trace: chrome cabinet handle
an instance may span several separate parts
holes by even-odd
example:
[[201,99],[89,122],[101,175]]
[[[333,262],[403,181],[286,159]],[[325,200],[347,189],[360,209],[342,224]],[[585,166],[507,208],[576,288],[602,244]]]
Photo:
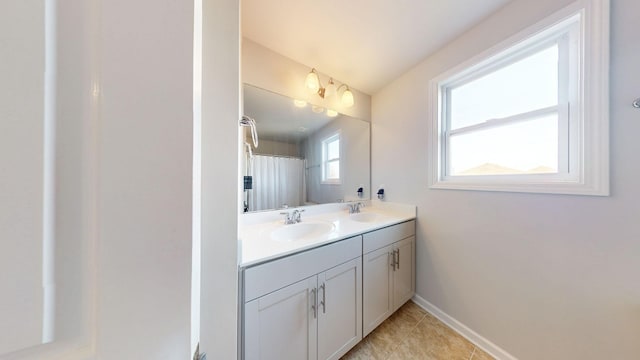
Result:
[[320,287],[322,290],[322,301],[320,302],[320,306],[321,304],[323,308],[323,314],[326,313],[326,288],[324,282]]
[[394,272],[395,270],[395,251],[392,253],[387,253],[388,257],[388,259],[391,258],[390,265],[393,269]]
[[399,265],[400,258],[399,253],[399,249],[395,249],[390,255],[392,256],[392,261],[391,266],[392,266],[394,271],[395,271],[400,268],[400,263]]
[[397,249],[395,249],[393,253],[394,258],[395,268],[396,270],[400,268],[399,267],[397,256]]
[[318,317],[317,316],[316,306],[317,302],[316,292],[316,288],[313,288],[311,291],[312,295],[312,299],[313,303],[311,307],[311,310],[312,308],[314,318]]

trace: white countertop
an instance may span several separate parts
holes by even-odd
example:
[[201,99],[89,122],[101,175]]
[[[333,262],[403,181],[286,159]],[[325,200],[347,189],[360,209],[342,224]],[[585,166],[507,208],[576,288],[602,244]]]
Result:
[[[240,267],[246,267],[337,241],[416,218],[416,206],[376,201],[363,201],[367,206],[361,209],[361,213],[369,213],[376,214],[374,220],[369,222],[361,222],[351,219],[345,203],[318,205],[293,209],[268,211],[241,215],[239,223],[240,259]],[[305,209],[302,215],[302,223],[322,223],[333,228],[330,232],[314,236],[303,237],[298,240],[289,241],[275,238],[273,232],[284,227],[296,225],[284,225],[284,216],[279,214],[284,211],[289,211]]]

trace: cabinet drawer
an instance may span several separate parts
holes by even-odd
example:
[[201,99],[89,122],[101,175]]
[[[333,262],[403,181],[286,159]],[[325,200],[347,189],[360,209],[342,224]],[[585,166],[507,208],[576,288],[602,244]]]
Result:
[[363,253],[367,253],[386,246],[415,234],[415,220],[411,220],[400,224],[394,225],[368,233],[363,235]]
[[346,262],[362,255],[362,237],[359,235],[354,237],[334,243],[252,267],[244,270],[244,301],[247,302],[301,280],[317,274],[327,269]]

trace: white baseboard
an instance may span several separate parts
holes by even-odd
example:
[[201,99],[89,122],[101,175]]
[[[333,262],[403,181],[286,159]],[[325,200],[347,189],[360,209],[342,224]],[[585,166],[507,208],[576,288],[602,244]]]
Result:
[[415,294],[412,300],[418,305],[441,321],[452,329],[489,354],[499,360],[517,360],[517,358],[513,356],[498,346],[474,331],[423,298]]

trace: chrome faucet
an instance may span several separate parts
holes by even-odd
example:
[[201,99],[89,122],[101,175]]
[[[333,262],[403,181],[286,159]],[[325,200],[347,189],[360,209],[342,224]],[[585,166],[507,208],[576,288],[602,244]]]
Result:
[[355,203],[351,203],[347,204],[349,212],[349,214],[359,213],[361,208],[365,207],[365,204],[361,202],[353,202]]
[[301,217],[301,213],[305,211],[304,209],[299,210],[295,209],[297,210],[293,210],[293,212],[281,212],[280,214],[285,216],[284,224],[287,225],[299,223],[302,221]]

